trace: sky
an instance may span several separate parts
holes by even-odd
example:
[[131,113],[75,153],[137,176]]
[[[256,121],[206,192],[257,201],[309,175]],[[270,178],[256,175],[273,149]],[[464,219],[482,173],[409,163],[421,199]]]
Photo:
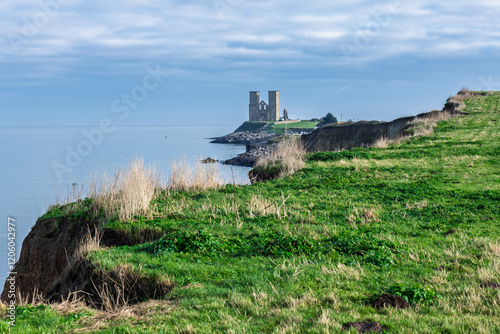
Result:
[[110,120],[117,126],[237,125],[248,118],[249,91],[260,91],[265,100],[268,90],[280,90],[280,106],[287,109],[291,118],[309,119],[331,113],[343,120],[388,120],[441,108],[448,97],[464,87],[477,90],[500,90],[499,56],[500,52],[500,3],[496,0],[456,1],[404,0],[388,1],[340,0],[336,1],[256,0],[126,0],[119,1],[71,0],[17,0],[0,2],[0,126],[94,126]]

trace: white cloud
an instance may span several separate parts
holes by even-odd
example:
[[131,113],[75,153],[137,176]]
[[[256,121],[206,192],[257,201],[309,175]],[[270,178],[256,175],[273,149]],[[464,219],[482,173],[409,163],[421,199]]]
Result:
[[[0,34],[5,37],[0,47],[0,64],[15,58],[17,62],[40,63],[40,71],[51,71],[50,67],[41,66],[51,61],[59,66],[59,59],[73,59],[71,63],[62,62],[63,66],[74,66],[75,62],[105,58],[112,65],[115,58],[132,62],[152,60],[177,66],[220,69],[251,63],[270,63],[274,66],[308,66],[312,63],[316,66],[344,66],[340,44],[355,46],[357,51],[351,57],[353,61],[367,62],[410,54],[425,57],[446,57],[446,51],[477,54],[481,48],[500,49],[498,20],[493,14],[500,4],[493,0],[477,0],[472,7],[469,1],[458,0],[452,3],[436,3],[429,0],[403,1],[397,11],[386,1],[304,1],[220,0],[224,16],[213,2],[194,1],[154,0],[143,1],[133,0],[89,4],[82,1],[59,1],[60,6],[56,14],[51,16],[46,24],[37,26],[35,33],[25,38],[26,27],[25,18],[30,22],[43,11],[36,0],[0,3]],[[8,37],[14,34],[24,39],[18,50],[12,48]]]
[[308,38],[319,39],[328,40],[332,40],[337,39],[345,35],[345,32],[339,31],[310,31],[303,34]]

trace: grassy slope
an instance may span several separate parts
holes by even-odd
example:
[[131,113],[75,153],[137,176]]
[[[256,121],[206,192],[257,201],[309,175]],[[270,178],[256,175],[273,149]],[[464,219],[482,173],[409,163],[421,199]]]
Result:
[[244,123],[237,128],[234,132],[238,132],[253,131],[261,130],[269,123],[267,122],[255,122],[245,121]]
[[276,124],[272,125],[267,128],[267,132],[274,132],[280,134],[284,133],[286,128],[287,129],[314,129],[314,128],[318,123],[319,122],[302,121],[300,122],[294,123],[280,124]]
[[[391,333],[500,333],[500,290],[479,288],[480,283],[500,282],[500,209],[500,137],[500,93],[492,96],[476,98],[467,102],[469,115],[440,123],[432,135],[413,139],[387,149],[359,149],[345,152],[319,154],[301,171],[283,180],[201,193],[179,193],[160,197],[154,204],[158,213],[156,219],[139,218],[132,223],[110,222],[109,226],[125,229],[135,226],[154,226],[164,229],[170,237],[152,245],[108,249],[92,254],[93,261],[106,268],[127,264],[141,270],[146,275],[168,275],[176,284],[168,298],[170,307],[144,307],[147,317],[127,313],[118,320],[90,310],[63,315],[49,308],[20,308],[16,328],[24,333],[57,333],[100,324],[100,333],[169,333],[173,332],[196,333],[285,333],[289,332],[338,333],[344,322],[372,320],[390,326]],[[440,296],[406,310],[375,310],[369,304],[370,298],[384,292],[395,283],[432,289]],[[0,331],[7,331],[6,321],[1,320]],[[443,236],[449,229],[458,229],[455,234]]]

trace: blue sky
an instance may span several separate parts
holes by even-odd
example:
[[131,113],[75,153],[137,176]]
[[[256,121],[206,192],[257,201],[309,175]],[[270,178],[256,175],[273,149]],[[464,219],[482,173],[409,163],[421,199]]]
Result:
[[500,3],[496,0],[438,2],[425,0],[377,1],[351,0],[330,1],[192,0],[179,1],[165,0],[84,1],[80,0],[18,0],[0,3],[0,126],[97,125],[105,117],[120,126],[207,124],[236,125],[248,118],[248,91],[280,90],[281,108],[287,107],[291,117],[312,118],[331,112],[339,118],[388,120],[440,108],[448,97],[464,86],[484,90],[500,90],[499,56],[500,46]]

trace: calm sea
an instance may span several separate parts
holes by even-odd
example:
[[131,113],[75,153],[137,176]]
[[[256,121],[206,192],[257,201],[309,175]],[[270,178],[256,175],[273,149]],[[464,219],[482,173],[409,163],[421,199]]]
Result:
[[[9,217],[15,219],[17,258],[19,258],[22,242],[39,216],[44,214],[48,206],[66,195],[67,191],[76,184],[80,187],[85,185],[90,173],[112,172],[120,168],[124,168],[130,160],[138,157],[143,158],[146,164],[154,164],[166,180],[169,175],[172,161],[185,157],[188,162],[196,163],[197,159],[210,157],[222,160],[228,159],[245,151],[245,147],[238,145],[210,144],[208,138],[221,136],[233,131],[237,126],[192,126],[188,127],[144,127],[116,128],[110,131],[105,127],[24,127],[0,127],[0,150],[1,154],[0,185],[0,219],[4,227],[0,232],[0,285],[2,289],[8,270],[8,247],[7,227]],[[226,182],[231,182],[232,177],[241,183],[247,183],[249,167],[231,167],[219,164],[219,169]]]

